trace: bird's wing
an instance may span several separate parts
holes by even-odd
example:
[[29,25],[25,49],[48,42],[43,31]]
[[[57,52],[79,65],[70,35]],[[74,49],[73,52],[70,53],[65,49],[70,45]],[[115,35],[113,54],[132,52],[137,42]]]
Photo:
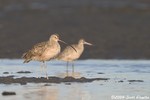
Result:
[[[76,51],[72,47],[74,47],[75,48],[75,45],[68,46],[61,52],[60,55],[58,56],[58,60],[59,58],[64,58],[64,57],[67,57],[70,56],[72,53],[74,53],[74,52],[76,53]],[[71,47],[72,46],[72,47]]]
[[42,42],[40,43],[39,43],[35,45],[34,45],[32,49],[23,54],[22,58],[26,59],[25,60],[24,63],[28,62],[33,59],[31,58],[34,56],[41,56],[41,54],[45,51],[47,44],[46,46],[47,42]]
[[42,42],[40,43],[39,43],[33,46],[33,48],[29,51],[34,55],[40,55],[45,51],[47,44],[46,46],[47,42]]

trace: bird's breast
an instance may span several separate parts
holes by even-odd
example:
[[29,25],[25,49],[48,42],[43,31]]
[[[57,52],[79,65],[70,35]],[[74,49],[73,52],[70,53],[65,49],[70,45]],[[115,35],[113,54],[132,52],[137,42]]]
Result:
[[[77,46],[73,46],[76,49],[76,51],[70,47],[66,49],[64,52],[62,52],[59,58],[60,60],[63,60],[63,61],[72,61],[78,59],[81,55],[82,54],[84,48],[79,48]],[[77,52],[76,52],[77,51]]]
[[46,49],[43,54],[42,57],[46,60],[52,59],[53,58],[59,54],[60,52],[60,46],[58,45],[55,46],[46,48]]

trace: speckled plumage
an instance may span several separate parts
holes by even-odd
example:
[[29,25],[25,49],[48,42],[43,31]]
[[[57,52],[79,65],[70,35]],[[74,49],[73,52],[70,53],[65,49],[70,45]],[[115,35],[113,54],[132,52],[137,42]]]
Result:
[[22,58],[23,58],[25,59],[24,63],[26,63],[32,60],[40,61],[42,62],[47,61],[54,58],[55,57],[60,53],[60,49],[61,49],[57,39],[54,38],[59,36],[55,35],[52,35],[48,41],[42,42],[35,45],[34,45],[32,49],[23,54]]
[[[42,70],[42,67],[45,67],[45,71],[47,67],[46,66],[45,61],[47,61],[56,57],[60,52],[61,48],[58,42],[59,41],[63,42],[64,41],[60,40],[58,35],[56,34],[52,34],[54,35],[51,35],[48,41],[42,42],[35,45],[30,50],[23,54],[22,58],[25,59],[24,62],[25,63],[27,63],[32,60],[43,62],[43,64],[44,66],[41,66],[41,68]],[[48,76],[46,71],[46,77],[48,80]]]

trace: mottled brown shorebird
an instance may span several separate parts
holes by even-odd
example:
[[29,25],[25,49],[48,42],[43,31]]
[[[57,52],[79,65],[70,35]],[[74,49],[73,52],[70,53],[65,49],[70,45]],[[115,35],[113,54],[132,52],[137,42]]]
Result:
[[48,41],[42,42],[35,45],[34,45],[32,49],[23,54],[22,58],[25,59],[24,63],[27,63],[32,60],[38,61],[42,62],[41,69],[45,67],[46,74],[46,78],[48,79],[47,70],[46,72],[47,65],[46,67],[45,61],[48,61],[55,58],[60,52],[61,48],[58,42],[59,41],[63,43],[68,44],[64,42],[65,41],[60,40],[58,34],[54,34],[52,35],[51,35]]
[[71,46],[75,48],[75,50],[69,46],[66,47],[57,57],[58,60],[66,61],[67,63],[67,70],[66,71],[68,76],[68,66],[69,62],[72,62],[72,71],[74,74],[74,65],[73,61],[76,60],[80,57],[84,50],[84,44],[88,45],[92,45],[92,44],[87,42],[83,39],[80,39],[78,43],[79,44],[72,44]]

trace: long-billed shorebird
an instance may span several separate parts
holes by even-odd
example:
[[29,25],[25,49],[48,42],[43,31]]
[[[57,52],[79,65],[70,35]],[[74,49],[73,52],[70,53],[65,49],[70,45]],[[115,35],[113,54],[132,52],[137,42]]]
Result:
[[28,63],[29,61],[34,60],[42,62],[41,69],[45,67],[46,74],[46,78],[48,79],[47,70],[46,72],[47,65],[46,67],[45,61],[48,61],[55,58],[60,52],[61,48],[58,42],[58,41],[62,42],[66,44],[64,41],[60,40],[58,34],[54,34],[52,35],[51,35],[48,41],[42,42],[37,44],[33,46],[33,48],[28,51],[27,52],[23,54],[22,58],[26,59],[25,60],[24,63]]
[[87,42],[83,39],[80,39],[78,43],[79,44],[72,44],[71,46],[75,48],[75,50],[69,46],[66,47],[57,57],[58,60],[66,61],[67,63],[67,76],[68,74],[68,66],[69,62],[72,62],[72,71],[74,74],[74,65],[73,61],[78,59],[80,57],[84,50],[84,44],[88,45],[92,45],[92,44]]

